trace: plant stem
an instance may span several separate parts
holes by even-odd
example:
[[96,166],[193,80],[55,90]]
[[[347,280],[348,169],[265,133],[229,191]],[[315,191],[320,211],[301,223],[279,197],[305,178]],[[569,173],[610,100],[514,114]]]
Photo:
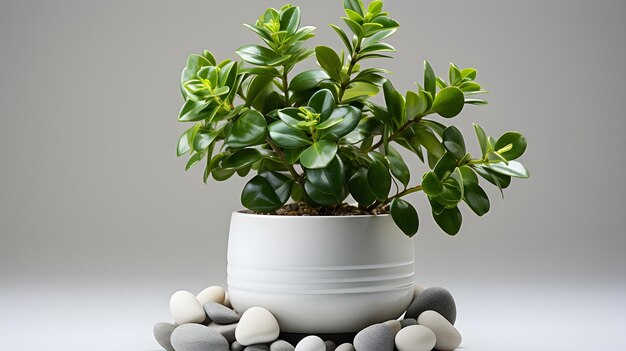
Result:
[[422,188],[421,184],[410,188],[408,188],[401,192],[397,194],[392,197],[389,198],[382,204],[385,205],[389,203],[395,198],[399,198],[414,192],[420,191],[423,189]]
[[287,69],[284,65],[283,67],[282,84],[283,88],[283,92],[285,100],[285,103],[286,107],[290,107],[289,100],[289,96],[288,77],[288,73]]
[[345,91],[350,83],[350,78],[355,66],[358,61],[358,57],[360,52],[360,48],[362,41],[360,37],[351,57],[350,64],[349,62],[347,74],[349,78],[347,82],[342,82],[339,89],[338,98],[339,102],[341,102],[343,98]]
[[286,161],[285,156],[283,152],[278,146],[273,143],[269,137],[266,137],[266,141],[268,144],[272,149],[279,157],[288,170],[297,182],[303,187],[304,187],[304,183],[302,179],[302,175],[297,172],[293,166],[294,165],[291,165]]

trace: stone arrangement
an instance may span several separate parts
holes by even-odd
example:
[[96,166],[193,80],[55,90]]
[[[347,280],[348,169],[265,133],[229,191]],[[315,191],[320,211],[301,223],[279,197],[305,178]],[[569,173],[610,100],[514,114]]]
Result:
[[[456,307],[453,297],[446,289],[435,287],[424,289],[417,287],[413,300],[403,317],[398,320],[392,320],[369,326],[354,335],[339,334],[326,337],[319,335],[311,335],[281,334],[279,324],[271,312],[261,307],[253,307],[240,314],[231,307],[227,293],[223,287],[212,286],[195,295],[185,291],[176,292],[171,298],[169,307],[175,323],[157,323],[153,330],[156,341],[167,351],[370,351],[429,351],[434,349],[440,351],[449,351],[461,346],[462,336],[454,326],[456,319]],[[337,340],[350,341],[341,343]]]

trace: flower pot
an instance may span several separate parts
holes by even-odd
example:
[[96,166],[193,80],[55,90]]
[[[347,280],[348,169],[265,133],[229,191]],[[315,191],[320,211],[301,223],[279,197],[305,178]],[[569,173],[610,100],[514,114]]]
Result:
[[283,332],[300,333],[347,333],[356,332],[371,324],[397,318],[406,310],[412,299],[414,287],[414,253],[412,241],[398,229],[389,215],[365,216],[292,216],[258,215],[239,212],[234,212],[231,219],[228,249],[228,290],[233,307],[240,312],[255,306],[265,307],[275,315]]

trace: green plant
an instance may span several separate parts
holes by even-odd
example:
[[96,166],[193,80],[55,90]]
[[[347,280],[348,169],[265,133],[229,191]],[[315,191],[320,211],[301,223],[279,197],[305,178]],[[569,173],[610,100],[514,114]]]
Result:
[[[419,221],[415,208],[402,197],[422,190],[429,199],[435,221],[447,233],[454,236],[460,229],[462,218],[457,206],[463,201],[480,217],[489,211],[490,202],[478,179],[482,178],[501,189],[508,188],[512,178],[528,178],[528,171],[517,160],[526,150],[526,140],[519,132],[508,132],[496,139],[489,137],[479,125],[474,125],[482,156],[475,158],[467,152],[464,137],[458,129],[430,118],[437,115],[446,119],[456,117],[466,105],[483,105],[487,102],[473,97],[485,92],[476,81],[476,69],[450,65],[447,81],[436,75],[428,62],[424,61],[423,80],[416,90],[401,94],[385,76],[390,72],[381,68],[366,68],[361,65],[371,59],[388,57],[396,49],[382,41],[393,34],[400,25],[383,10],[383,1],[373,1],[366,8],[360,0],[343,0],[346,17],[341,17],[351,32],[351,37],[339,26],[331,25],[346,47],[338,52],[324,45],[311,50],[303,44],[313,36],[314,27],[300,27],[300,8],[287,5],[278,10],[270,8],[253,25],[245,25],[260,37],[265,45],[247,45],[236,50],[243,62],[226,60],[219,63],[209,51],[190,56],[181,76],[181,89],[184,101],[178,120],[194,124],[179,137],[177,155],[190,154],[186,169],[204,160],[204,182],[211,176],[221,182],[236,174],[243,177],[253,170],[255,174],[244,187],[241,197],[243,206],[258,212],[274,212],[291,198],[318,207],[335,207],[351,196],[363,211],[388,210],[397,225],[410,237],[418,231]],[[398,150],[398,145],[415,154],[430,169],[421,175],[421,185],[410,185],[413,166],[409,167]],[[314,55],[321,68],[291,74],[296,64]],[[371,101],[382,90],[385,107]]]

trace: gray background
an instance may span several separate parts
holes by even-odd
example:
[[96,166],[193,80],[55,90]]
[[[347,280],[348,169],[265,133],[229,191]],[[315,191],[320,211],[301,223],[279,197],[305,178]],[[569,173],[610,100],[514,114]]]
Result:
[[[258,39],[240,23],[253,22],[266,6],[281,7],[281,1],[212,1],[174,2],[1,1],[0,6],[0,308],[1,349],[108,350],[146,350],[158,348],[151,338],[152,323],[168,319],[169,294],[180,288],[196,292],[211,284],[225,284],[226,244],[230,211],[240,209],[239,194],[245,180],[202,184],[200,169],[184,173],[185,160],[175,158],[175,141],[184,127],[175,120],[181,101],[178,89],[179,74],[188,54],[209,49],[219,58],[236,58],[235,48]],[[476,151],[470,122],[478,122],[493,136],[508,130],[520,130],[527,136],[530,146],[523,160],[532,172],[531,180],[515,182],[502,201],[496,191],[491,191],[492,211],[480,220],[466,210],[463,231],[453,239],[436,229],[422,196],[413,197],[422,216],[421,230],[415,241],[418,284],[447,286],[456,296],[459,307],[459,326],[468,350],[530,349],[581,350],[624,347],[626,240],[623,229],[626,204],[624,149],[626,70],[626,1],[471,1],[388,1],[386,7],[402,26],[389,41],[399,49],[395,59],[368,63],[390,67],[396,88],[413,89],[412,81],[421,80],[421,61],[427,57],[442,76],[449,61],[479,69],[478,81],[491,91],[489,107],[470,107],[456,120]],[[340,43],[326,23],[339,23],[340,1],[293,1],[302,7],[303,23],[319,27],[310,45],[326,44],[338,48]],[[418,175],[425,167],[413,160],[412,166]]]

